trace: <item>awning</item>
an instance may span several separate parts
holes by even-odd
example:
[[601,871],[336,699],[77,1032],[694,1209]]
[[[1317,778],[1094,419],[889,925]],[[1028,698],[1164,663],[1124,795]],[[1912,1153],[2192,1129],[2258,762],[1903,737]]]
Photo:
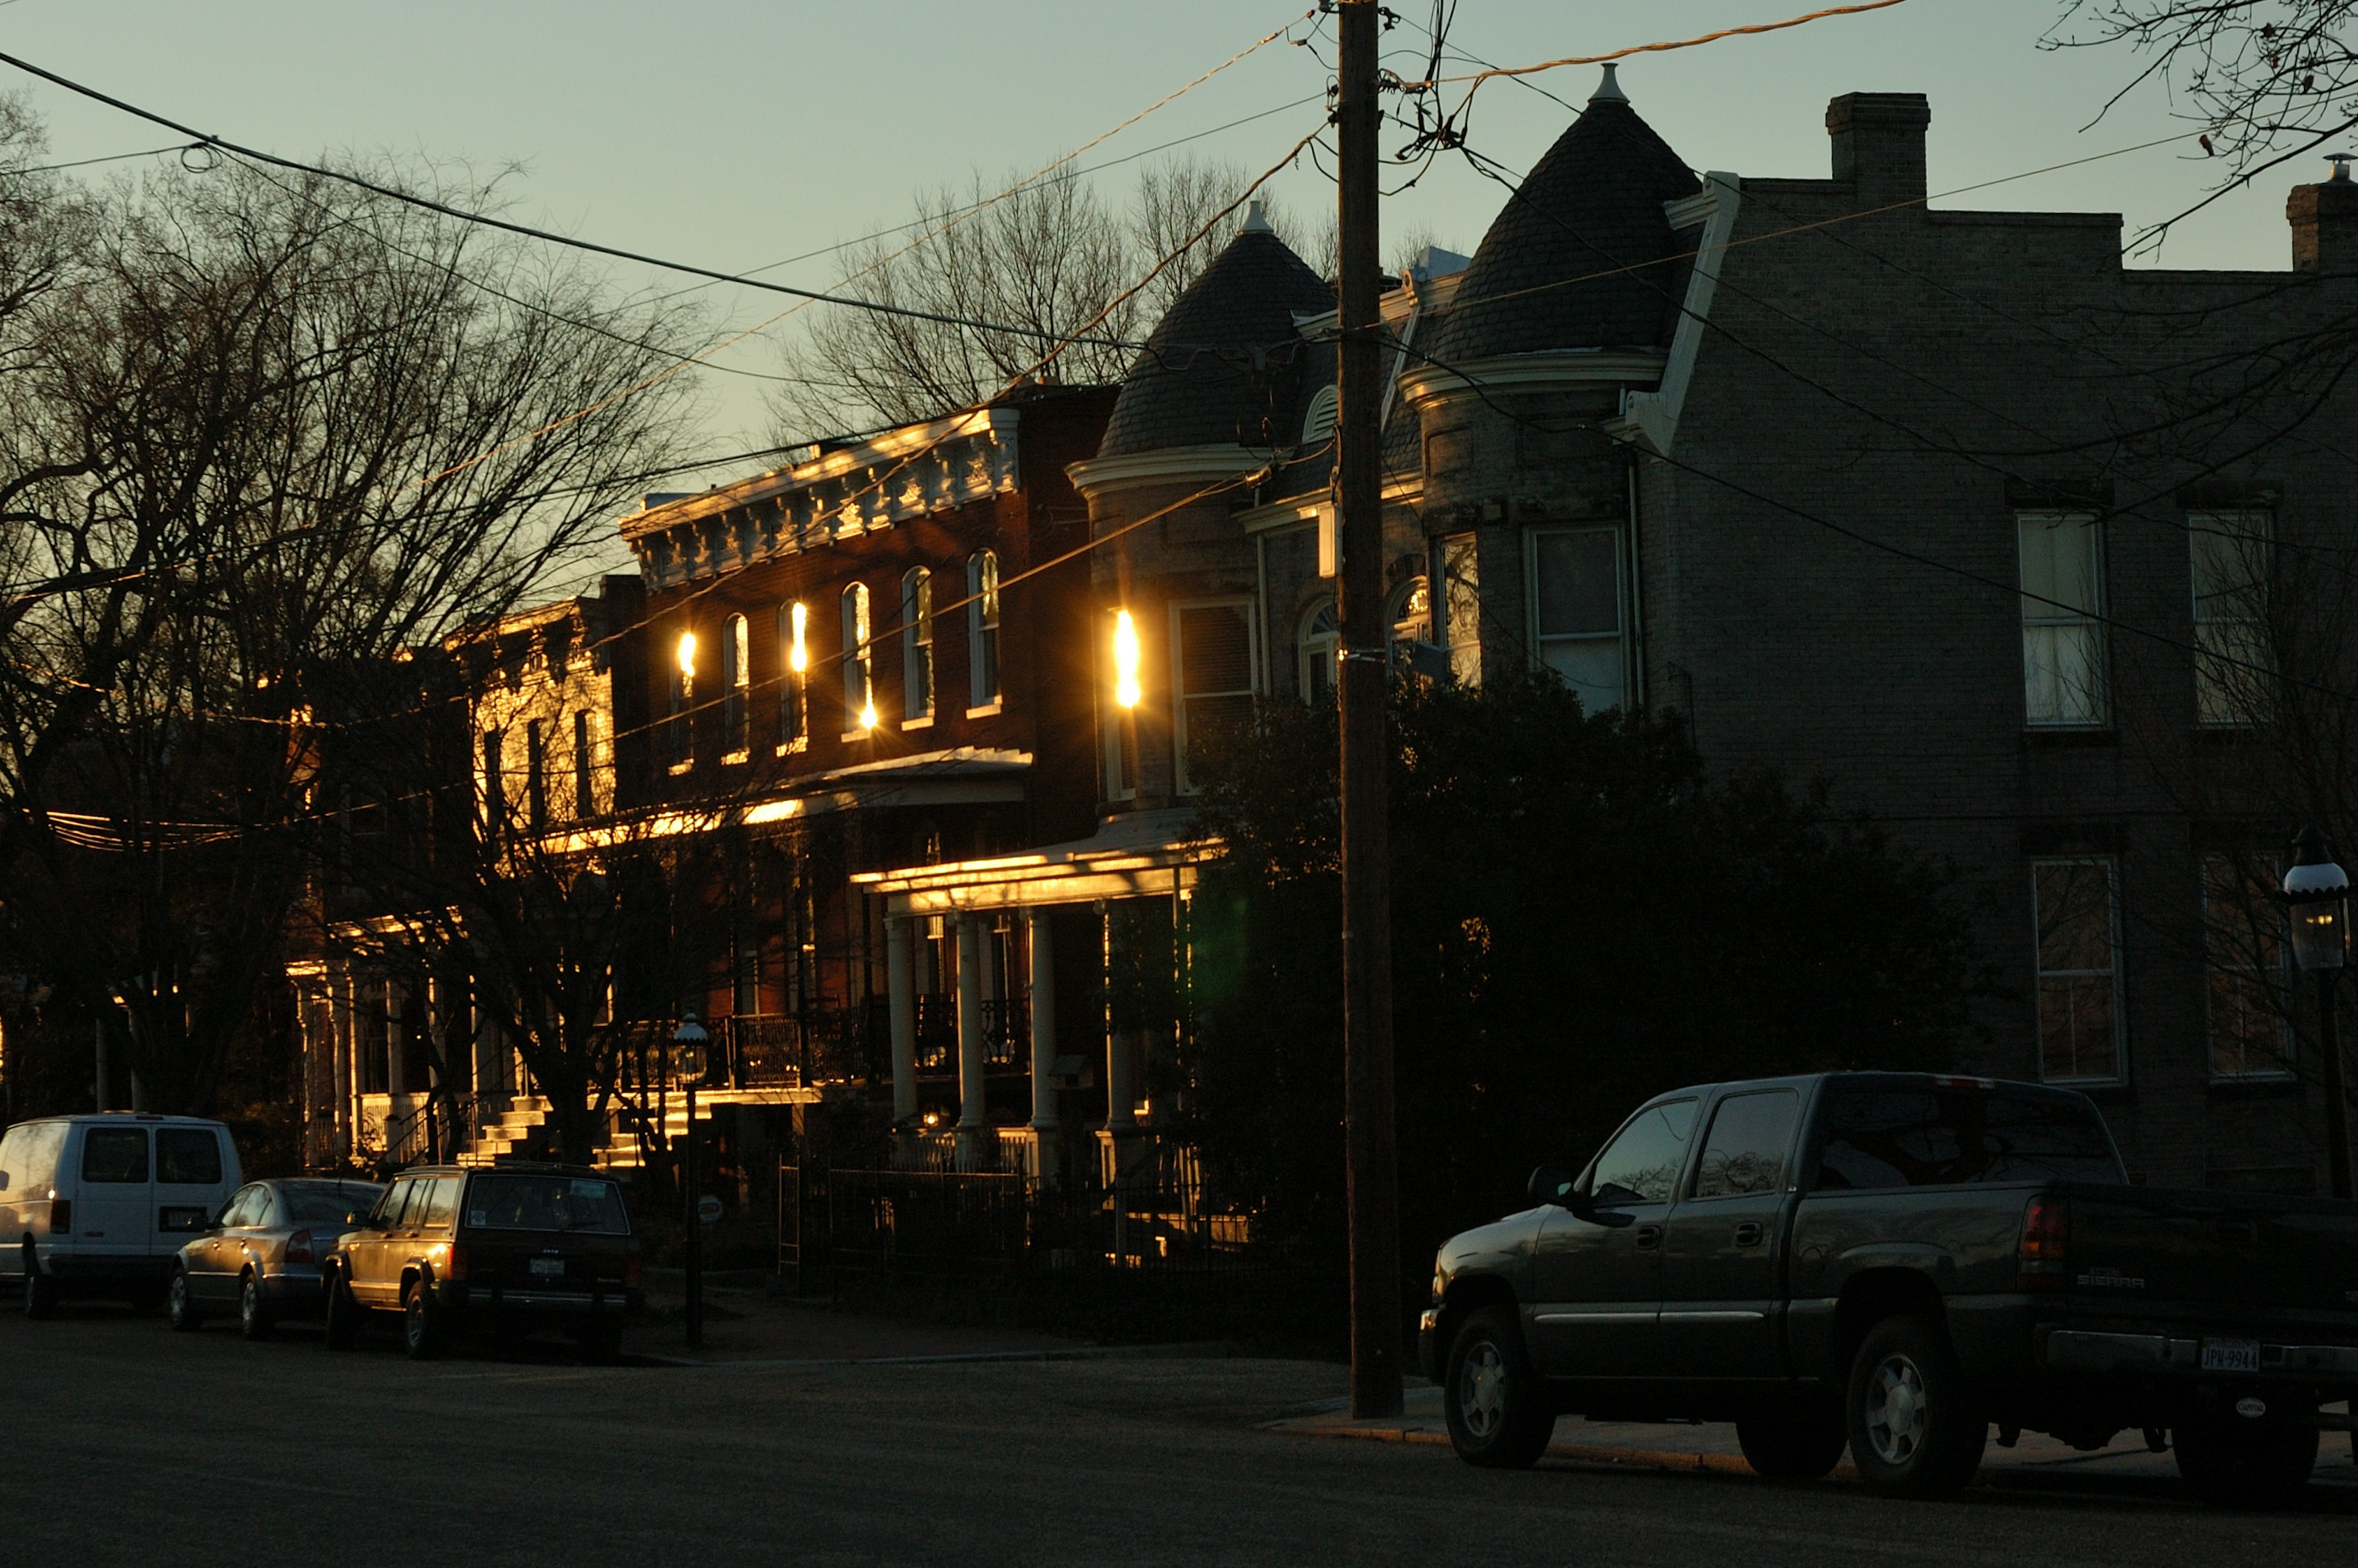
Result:
[[1191,809],[1119,814],[1105,819],[1092,837],[999,857],[856,874],[851,881],[885,898],[887,917],[897,918],[1174,894],[1194,887],[1199,866],[1224,852],[1219,839],[1198,833]]

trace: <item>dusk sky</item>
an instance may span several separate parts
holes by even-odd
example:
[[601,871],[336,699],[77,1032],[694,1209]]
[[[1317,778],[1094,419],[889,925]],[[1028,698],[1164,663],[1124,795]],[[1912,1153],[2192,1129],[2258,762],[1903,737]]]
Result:
[[[1026,0],[1022,5],[772,4],[708,0],[654,7],[598,3],[361,5],[219,0],[198,5],[111,0],[15,0],[0,8],[0,49],[227,138],[301,158],[348,152],[465,161],[481,174],[517,165],[505,189],[517,216],[580,236],[725,269],[756,268],[906,221],[917,188],[1038,168],[1303,13],[1263,0]],[[2135,229],[2198,198],[2210,173],[2187,141],[1948,198],[1939,194],[2185,130],[2155,88],[2089,124],[2137,62],[2117,48],[2053,53],[2038,47],[2061,0],[1911,0],[1891,8],[1628,61],[1620,77],[1635,105],[1691,164],[1753,175],[1816,176],[1827,171],[1824,102],[1845,90],[1920,91],[1931,95],[1930,175],[1936,205],[2120,211]],[[1462,0],[1453,38],[1468,54],[1502,65],[1586,53],[1795,15],[1801,0]],[[1087,155],[1092,166],[1303,99],[1311,100],[1154,157],[1196,153],[1260,171],[1318,122],[1325,70],[1308,49],[1276,44],[1177,100]],[[2186,225],[2163,258],[2179,266],[2286,266],[2285,188],[2323,175],[2320,163],[2277,169]],[[1582,65],[1484,88],[1472,124],[1475,146],[1520,171],[1558,135],[1577,105],[1598,74]],[[1500,188],[1446,158],[1386,208],[1386,226],[1471,251],[1501,202]],[[62,161],[164,146],[169,134],[21,76]],[[708,450],[759,446],[771,434],[759,381],[721,373],[706,377]],[[788,302],[724,286],[709,294],[728,324],[750,327]],[[1333,198],[1306,166],[1272,185],[1278,203],[1304,219]],[[806,287],[834,282],[836,259],[823,253],[768,275]],[[720,357],[745,371],[775,371],[775,344],[757,336]],[[1397,69],[1420,70],[1423,34],[1405,24],[1390,35]],[[676,288],[692,280],[616,267],[617,287]],[[1109,199],[1125,199],[1141,160],[1095,175]],[[1397,0],[1421,22],[1430,7]]]

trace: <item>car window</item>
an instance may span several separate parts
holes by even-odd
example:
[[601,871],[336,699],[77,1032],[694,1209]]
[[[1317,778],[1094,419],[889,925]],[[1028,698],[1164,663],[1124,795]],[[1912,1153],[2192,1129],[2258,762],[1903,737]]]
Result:
[[11,1155],[10,1178],[13,1191],[40,1196],[53,1188],[68,1124],[61,1122],[49,1122],[18,1129],[11,1137],[22,1134],[26,1141],[20,1150]]
[[223,1208],[218,1224],[225,1227],[251,1227],[258,1223],[257,1215],[267,1208],[267,1189],[257,1184],[241,1189]]
[[1736,1095],[1724,1100],[1714,1111],[1698,1166],[1693,1195],[1698,1198],[1779,1192],[1787,1185],[1787,1165],[1799,1110],[1799,1093],[1790,1089]]
[[23,1156],[29,1149],[33,1129],[18,1127],[0,1138],[0,1195],[11,1191],[16,1186],[27,1184],[19,1178],[17,1172],[23,1162]]
[[629,1223],[618,1186],[611,1180],[548,1174],[490,1173],[474,1177],[465,1197],[467,1226],[481,1228],[585,1232],[613,1235],[629,1234]]
[[422,1218],[414,1218],[411,1223],[430,1227],[446,1227],[451,1223],[463,1177],[445,1175],[419,1184],[426,1189]]
[[224,1178],[219,1140],[211,1128],[159,1128],[156,1131],[157,1180],[163,1184],[217,1184]]
[[413,1180],[404,1179],[394,1184],[378,1206],[375,1217],[384,1228],[395,1228],[403,1223],[404,1211],[416,1184]]
[[344,1224],[348,1217],[366,1215],[384,1190],[373,1185],[357,1184],[341,1189],[331,1186],[304,1185],[288,1187],[281,1194],[281,1206],[287,1215],[287,1224],[333,1226]]
[[1820,1189],[1854,1190],[2050,1179],[2120,1183],[2124,1178],[2116,1153],[2093,1106],[2070,1100],[1967,1086],[1896,1089],[1836,1089],[1829,1096],[1825,1134],[1815,1183]]
[[1602,1203],[1668,1201],[1682,1169],[1698,1103],[1690,1098],[1649,1108],[1633,1119],[1601,1153],[1593,1167],[1589,1192]]
[[148,1179],[148,1143],[146,1129],[134,1127],[90,1127],[84,1132],[81,1180],[95,1184],[145,1184]]

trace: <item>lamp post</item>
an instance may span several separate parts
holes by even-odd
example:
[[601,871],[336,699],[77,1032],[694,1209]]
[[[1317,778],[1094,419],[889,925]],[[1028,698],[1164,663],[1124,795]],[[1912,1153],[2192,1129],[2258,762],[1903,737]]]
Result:
[[698,1211],[696,1170],[696,1085],[705,1070],[705,1047],[709,1036],[692,1012],[683,1015],[673,1035],[675,1069],[681,1078],[686,1096],[687,1122],[681,1147],[679,1168],[683,1201],[685,1319],[687,1346],[702,1346],[701,1277],[701,1222]]
[[2331,859],[2321,833],[2306,827],[2295,838],[2293,865],[2284,878],[2282,890],[2291,918],[2291,943],[2299,968],[2316,975],[2320,1043],[2326,1098],[2329,1176],[2332,1195],[2342,1200],[2353,1197],[2353,1175],[2343,1065],[2339,1038],[2335,983],[2348,958],[2348,876]]

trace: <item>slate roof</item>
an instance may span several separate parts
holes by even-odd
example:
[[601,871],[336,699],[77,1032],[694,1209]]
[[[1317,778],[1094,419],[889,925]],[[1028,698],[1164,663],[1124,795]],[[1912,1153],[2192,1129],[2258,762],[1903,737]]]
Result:
[[1098,454],[1105,458],[1187,446],[1233,444],[1263,449],[1298,441],[1307,346],[1293,326],[1293,317],[1332,309],[1334,292],[1299,256],[1266,228],[1249,227],[1238,233],[1180,297],[1155,328],[1123,383]]
[[1608,80],[1586,108],[1527,176],[1485,235],[1430,351],[1441,361],[1462,362],[1494,355],[1573,348],[1664,348],[1671,342],[1687,269],[1661,204],[1698,192],[1699,180]]

